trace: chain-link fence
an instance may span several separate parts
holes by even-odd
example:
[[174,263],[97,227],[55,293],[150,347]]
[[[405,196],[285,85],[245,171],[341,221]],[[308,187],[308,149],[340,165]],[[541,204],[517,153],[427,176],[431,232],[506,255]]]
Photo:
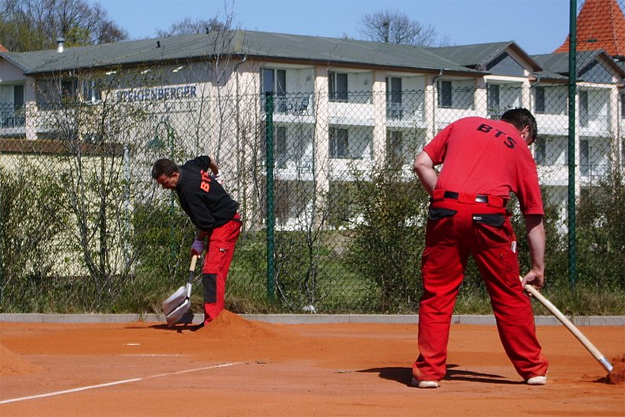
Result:
[[[513,82],[496,77],[477,89],[475,82],[443,77],[430,88],[420,87],[415,78],[387,77],[385,90],[371,88],[372,78],[361,73],[328,73],[327,89],[313,89],[311,80],[296,94],[272,87],[272,93],[247,95],[215,88],[211,94],[200,94],[193,85],[118,88],[109,81],[37,82],[37,101],[0,106],[0,234],[2,265],[0,310],[7,312],[153,312],[183,280],[195,231],[171,192],[160,190],[150,176],[151,164],[160,157],[170,157],[180,164],[202,153],[212,155],[221,166],[224,186],[239,203],[244,224],[228,279],[226,306],[234,311],[387,312],[415,312],[420,294],[420,260],[429,198],[412,172],[413,158],[441,128],[463,116],[499,117],[508,108],[528,107],[537,117],[539,136],[532,149],[538,168],[546,210],[548,287],[553,288],[625,293],[625,231],[621,220],[625,214],[625,191],[623,183],[625,111],[618,85],[594,66],[584,71],[574,96],[565,82]],[[530,264],[522,216],[511,201],[523,270]],[[486,301],[476,270],[470,266],[464,285]],[[200,302],[201,292],[197,285],[194,302]],[[361,85],[365,91],[353,91],[347,86]],[[570,117],[570,101],[575,100],[575,113]]]
[[[326,98],[314,93],[229,97],[207,100],[192,99],[177,103],[118,100],[97,104],[62,104],[22,115],[9,128],[24,134],[2,139],[2,306],[7,311],[152,311],[182,280],[194,231],[171,192],[160,190],[150,176],[151,163],[165,155],[180,163],[199,154],[213,154],[222,167],[224,185],[241,206],[244,226],[228,281],[228,302],[232,309],[251,310],[270,307],[282,311],[356,312],[415,311],[420,293],[419,270],[428,197],[411,170],[414,157],[437,131],[459,117],[483,114],[497,118],[505,109],[522,105],[522,89],[490,86],[486,89],[452,89],[437,95],[430,91],[402,91],[395,96],[384,93],[347,93]],[[592,90],[580,108],[577,173],[578,245],[576,256],[581,282],[623,291],[623,240],[622,215],[624,197],[620,163],[614,152],[619,148],[621,117],[610,117],[607,109],[620,108],[609,91]],[[551,286],[568,286],[568,222],[569,175],[566,87],[542,86],[533,90],[540,135],[533,149],[540,173],[548,216],[548,271]],[[522,221],[517,216],[522,261],[528,260]],[[28,140],[29,128],[37,131],[37,140]],[[426,117],[426,108],[434,109],[436,114]]]

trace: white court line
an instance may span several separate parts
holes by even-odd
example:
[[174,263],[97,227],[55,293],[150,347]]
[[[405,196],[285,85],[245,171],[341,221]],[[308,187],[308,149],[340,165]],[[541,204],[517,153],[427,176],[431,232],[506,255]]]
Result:
[[0,401],[0,405],[10,403],[42,398],[66,394],[78,392],[87,390],[107,387],[145,380],[153,378],[157,378],[167,376],[180,374],[220,368],[232,366],[242,362],[235,362],[233,363],[229,363],[205,367],[185,370],[153,375],[141,378],[136,378],[111,382],[107,383],[89,386],[81,387],[73,389],[60,391],[37,395],[4,400]]
[[179,354],[122,354],[116,356],[129,357],[178,357],[187,356],[189,355]]

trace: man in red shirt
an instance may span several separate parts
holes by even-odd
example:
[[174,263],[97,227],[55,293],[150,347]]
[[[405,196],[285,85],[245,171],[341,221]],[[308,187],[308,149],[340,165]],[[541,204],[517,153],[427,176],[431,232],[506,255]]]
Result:
[[[197,229],[196,239],[191,247],[191,254],[201,255],[206,248],[206,254],[202,271],[202,280],[204,292],[204,324],[214,320],[224,308],[226,280],[236,243],[240,233],[241,221],[238,212],[238,203],[232,199],[216,179],[220,175],[219,168],[214,159],[208,156],[200,156],[179,167],[171,159],[160,159],[155,162],[152,169],[152,176],[162,187],[176,192],[181,206]],[[208,245],[204,244],[207,239]]]
[[[415,159],[414,170],[431,197],[426,234],[426,245],[422,257],[422,276],[424,292],[420,302],[418,344],[420,353],[413,366],[413,384],[421,388],[436,388],[446,373],[447,348],[451,319],[457,294],[463,279],[468,256],[472,256],[482,276],[489,294],[499,333],[505,351],[519,375],[530,385],[545,385],[548,365],[536,336],[534,319],[530,298],[522,291],[527,282],[540,289],[544,283],[545,235],[543,221],[544,214],[536,167],[528,147],[536,139],[537,125],[533,116],[527,109],[513,109],[504,113],[499,121],[476,117],[463,118],[449,125],[434,138]],[[531,258],[531,269],[520,282],[516,246],[516,238],[505,207],[512,191],[517,197],[525,222]],[[433,167],[443,164],[439,174]]]

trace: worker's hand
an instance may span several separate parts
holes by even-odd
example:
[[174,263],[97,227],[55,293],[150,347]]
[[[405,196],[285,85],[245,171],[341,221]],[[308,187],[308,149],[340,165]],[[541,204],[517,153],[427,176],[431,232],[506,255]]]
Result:
[[543,271],[534,268],[528,272],[522,279],[522,283],[523,289],[527,283],[533,286],[539,291],[544,285],[545,280]]
[[191,256],[195,255],[199,257],[204,251],[205,249],[205,244],[203,240],[201,240],[195,239],[191,247]]
[[221,184],[223,178],[222,173],[222,171],[220,171],[216,174],[213,174],[212,176],[213,180]]

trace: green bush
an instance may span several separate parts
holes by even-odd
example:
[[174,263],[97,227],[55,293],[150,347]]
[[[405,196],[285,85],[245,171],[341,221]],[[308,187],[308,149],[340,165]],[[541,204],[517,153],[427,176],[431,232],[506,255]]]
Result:
[[[421,292],[420,266],[425,234],[428,197],[418,180],[405,181],[398,172],[386,167],[370,176],[357,176],[355,181],[331,184],[330,194],[323,196],[323,209],[296,231],[277,230],[275,237],[275,293],[273,298],[267,294],[267,242],[265,230],[243,230],[236,247],[227,285],[226,307],[238,313],[300,312],[304,307],[313,306],[318,313],[416,313]],[[128,270],[123,274],[114,273],[95,279],[84,269],[85,246],[76,230],[76,214],[69,203],[72,197],[54,172],[39,170],[24,158],[18,171],[0,170],[2,274],[0,312],[78,313],[83,312],[160,312],[161,302],[186,281],[188,274],[189,248],[194,236],[194,227],[169,193],[142,201],[135,201],[130,211],[122,213],[116,205],[125,189],[124,182],[111,182],[109,192],[117,197],[93,203],[110,210],[108,218],[129,221],[128,234],[109,240],[125,247],[116,251],[128,255]],[[584,188],[577,216],[577,282],[571,283],[568,276],[568,237],[563,231],[566,220],[560,217],[559,207],[546,204],[546,284],[543,293],[567,315],[625,314],[625,256],[625,231],[621,220],[625,214],[625,193],[622,177],[615,175],[591,190]],[[456,314],[491,314],[490,301],[475,264],[470,260],[455,309]],[[517,236],[521,274],[530,267],[524,221],[513,198],[509,207],[517,213],[512,219]],[[202,288],[199,278],[195,282],[192,301],[196,312],[201,312]],[[101,230],[116,231],[118,226],[102,230],[94,223],[88,227],[94,237]],[[99,218],[95,204],[86,217],[89,221]],[[94,177],[84,183],[93,189],[102,184]],[[87,247],[95,260],[100,246],[95,244]],[[550,314],[543,307],[535,303],[536,314]]]
[[623,222],[625,215],[625,187],[624,178],[618,171],[614,171],[608,178],[601,181],[598,187],[584,190],[579,207],[577,219],[577,233],[578,243],[577,248],[578,282],[586,288],[591,288],[599,292],[607,290],[625,292],[625,229]]
[[0,286],[1,294],[0,307],[1,311],[19,312],[24,311],[44,311],[50,304],[49,298],[51,291],[53,296],[62,297],[66,295],[54,286],[51,280],[54,273],[53,269],[59,262],[59,253],[70,256],[61,245],[57,235],[67,229],[68,215],[64,208],[64,192],[53,172],[37,169],[27,161],[23,161],[17,172],[0,168],[1,238],[2,273]]
[[376,171],[371,178],[360,178],[354,183],[352,195],[355,212],[361,213],[361,217],[351,223],[352,238],[347,259],[350,266],[365,280],[375,283],[379,290],[379,298],[373,308],[380,312],[391,312],[414,311],[421,293],[420,282],[420,262],[424,244],[424,228],[426,223],[429,198],[418,180],[402,181],[400,171],[386,169]]

